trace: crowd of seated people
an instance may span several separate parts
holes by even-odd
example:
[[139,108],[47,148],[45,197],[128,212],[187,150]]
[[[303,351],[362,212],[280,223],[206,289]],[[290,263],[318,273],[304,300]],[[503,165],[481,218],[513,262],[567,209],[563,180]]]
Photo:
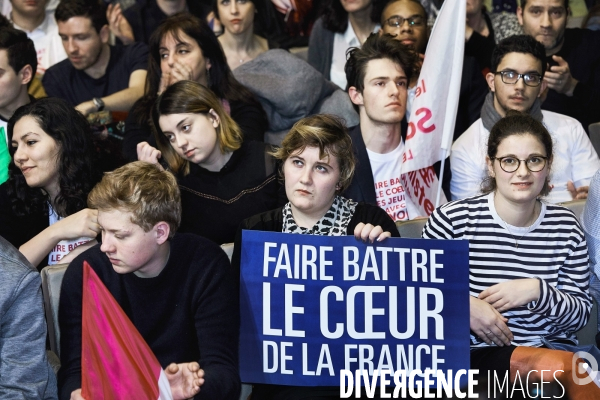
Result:
[[[427,216],[410,195],[401,174],[407,130],[421,71],[435,54],[424,55],[440,2],[431,0],[205,0],[129,0],[108,5],[103,0],[4,0],[0,22],[0,205],[0,333],[15,333],[28,324],[27,335],[0,336],[0,388],[23,393],[26,398],[82,399],[82,265],[87,260],[155,354],[177,398],[238,399],[239,282],[242,229],[327,236],[349,235],[368,243],[399,236],[396,223],[429,217],[421,237],[428,239],[469,239],[471,368],[498,371],[530,370],[533,357],[557,368],[571,361],[547,348],[547,341],[576,342],[575,333],[587,323],[593,299],[600,300],[597,236],[600,160],[589,136],[589,125],[600,121],[600,31],[567,27],[570,0],[523,0],[511,10],[486,10],[481,0],[466,0],[465,53],[451,155],[440,179],[450,201]],[[52,264],[67,264],[60,297],[61,365],[57,378],[50,368],[38,271]],[[107,172],[100,157],[102,144],[92,132],[98,114],[124,118],[122,148],[118,155],[130,163]],[[340,388],[255,385],[252,399],[338,399]],[[582,221],[559,203],[585,199],[590,196]],[[235,243],[231,262],[217,245]],[[567,394],[577,399],[578,389],[568,385]],[[440,175],[439,164],[430,173]]]

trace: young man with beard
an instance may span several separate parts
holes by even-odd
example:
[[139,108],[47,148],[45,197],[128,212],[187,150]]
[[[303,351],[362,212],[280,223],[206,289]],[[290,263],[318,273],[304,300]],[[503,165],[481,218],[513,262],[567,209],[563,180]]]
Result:
[[69,60],[63,61],[47,70],[43,80],[44,87],[49,96],[62,98],[74,106],[84,115],[106,109],[113,111],[129,111],[134,102],[143,95],[147,67],[148,49],[144,43],[136,43],[129,46],[112,46],[108,45],[109,31],[104,7],[93,0],[62,0],[56,10],[55,16],[58,24],[58,30]]
[[517,34],[500,42],[494,51],[492,59],[492,71],[487,76],[487,82],[492,92],[487,96],[481,112],[481,117],[452,145],[451,160],[452,175],[451,188],[453,200],[461,199],[479,194],[482,181],[487,178],[486,153],[489,133],[494,124],[504,116],[509,109],[528,113],[546,126],[556,144],[551,166],[550,186],[554,188],[547,197],[548,202],[557,203],[587,197],[588,186],[593,175],[600,167],[600,161],[581,125],[578,121],[570,117],[541,109],[541,102],[539,98],[546,88],[547,83],[543,76],[546,71],[544,46],[530,36]]
[[587,132],[589,124],[600,121],[600,33],[586,29],[566,29],[567,17],[569,11],[568,0],[522,0],[517,12],[518,19],[523,28],[524,33],[531,36],[544,45],[546,61],[550,66],[544,78],[548,87],[548,94],[542,105],[543,109],[567,115],[577,119]]

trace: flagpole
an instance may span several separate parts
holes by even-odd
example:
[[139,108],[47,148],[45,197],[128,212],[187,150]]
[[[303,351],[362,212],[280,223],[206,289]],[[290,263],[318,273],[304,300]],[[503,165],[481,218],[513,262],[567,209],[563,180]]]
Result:
[[442,155],[440,173],[438,181],[438,189],[436,195],[435,208],[439,208],[440,196],[441,196],[443,179],[444,175],[445,161],[448,156],[448,149],[442,148]]

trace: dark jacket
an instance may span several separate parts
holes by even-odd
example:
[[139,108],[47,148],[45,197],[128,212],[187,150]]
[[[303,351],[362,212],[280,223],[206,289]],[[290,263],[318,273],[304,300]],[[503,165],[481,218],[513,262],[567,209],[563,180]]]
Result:
[[309,40],[308,57],[308,63],[324,75],[324,77],[328,80],[330,79],[330,74],[333,52],[335,33],[327,29],[323,25],[323,18],[321,17],[314,23]]
[[[568,64],[572,76],[579,81],[574,90],[572,97],[559,93],[554,90],[549,90],[546,99],[542,104],[542,109],[570,116],[578,120],[587,132],[590,124],[600,121],[600,33],[586,29],[566,29],[562,48],[556,55],[562,57]],[[558,64],[549,56],[546,60],[551,67]]]
[[[356,161],[356,166],[354,176],[350,185],[347,190],[343,193],[343,196],[358,202],[364,202],[372,205],[377,206],[374,177],[365,144],[361,133],[360,124],[349,129],[349,133],[352,140]],[[450,198],[450,183],[451,177],[449,159],[447,159],[444,169],[444,178],[442,184],[442,188],[447,198]],[[401,129],[403,140],[406,132],[406,121],[402,120]],[[439,178],[441,162],[434,163],[434,169]]]

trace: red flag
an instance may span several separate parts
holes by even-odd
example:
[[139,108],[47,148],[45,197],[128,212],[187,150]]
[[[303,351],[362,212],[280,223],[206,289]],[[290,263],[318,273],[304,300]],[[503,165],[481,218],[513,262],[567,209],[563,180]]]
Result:
[[163,400],[172,399],[169,383],[163,370],[155,356],[141,335],[94,271],[87,262],[84,261],[82,311],[82,396],[87,399],[159,399]]

